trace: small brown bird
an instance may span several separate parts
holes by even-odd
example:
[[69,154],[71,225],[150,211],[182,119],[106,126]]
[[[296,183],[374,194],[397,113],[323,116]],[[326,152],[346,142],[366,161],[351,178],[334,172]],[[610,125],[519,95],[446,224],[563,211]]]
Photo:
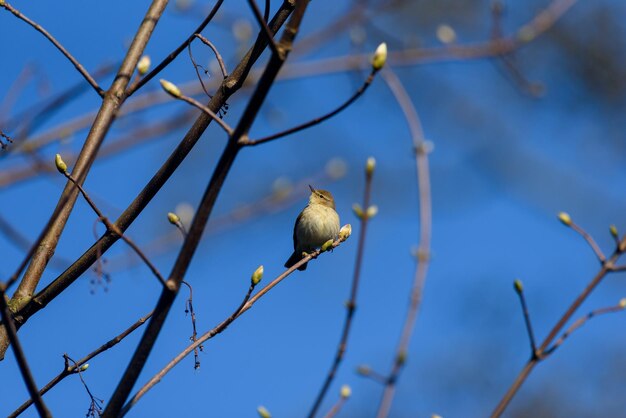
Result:
[[[308,205],[302,211],[297,218],[294,227],[293,237],[294,245],[294,252],[285,263],[285,267],[289,268],[302,259],[302,252],[310,252],[320,247],[328,240],[337,238],[340,228],[339,217],[335,209],[335,203],[331,193],[324,190],[317,190],[309,185],[311,192]],[[305,270],[307,266],[306,262],[297,270]]]

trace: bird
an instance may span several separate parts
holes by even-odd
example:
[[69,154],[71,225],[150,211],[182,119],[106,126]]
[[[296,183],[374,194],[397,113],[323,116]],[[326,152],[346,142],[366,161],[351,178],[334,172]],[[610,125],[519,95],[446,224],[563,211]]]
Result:
[[[339,233],[340,227],[339,217],[335,209],[335,204],[333,196],[329,191],[316,189],[309,185],[311,191],[308,204],[297,217],[294,227],[293,234],[294,251],[284,265],[287,269],[291,267],[303,258],[302,252],[310,252],[321,246],[330,239],[336,239]],[[298,270],[306,270],[307,263],[298,267]]]

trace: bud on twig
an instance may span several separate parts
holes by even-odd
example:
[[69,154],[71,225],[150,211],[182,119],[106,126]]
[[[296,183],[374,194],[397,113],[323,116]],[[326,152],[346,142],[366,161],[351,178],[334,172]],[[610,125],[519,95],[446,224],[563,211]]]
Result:
[[370,366],[366,365],[359,365],[356,370],[357,373],[363,376],[368,376],[371,374],[372,370]]
[[515,279],[514,282],[514,288],[517,293],[520,294],[523,292],[523,286],[522,282],[518,279]]
[[162,79],[160,79],[160,83],[162,87],[167,93],[176,98],[179,98],[182,94],[179,88],[174,84],[166,80]]
[[359,219],[363,219],[364,214],[363,210],[359,204],[358,203],[354,203],[352,207],[354,213]]
[[571,227],[572,222],[571,218],[569,214],[565,212],[560,212],[558,215],[558,219],[565,225],[569,227],[570,225]]
[[55,164],[58,171],[62,174],[66,174],[67,172],[67,164],[65,163],[60,155],[61,154],[56,154],[55,159]]
[[168,220],[171,224],[176,225],[177,225],[180,223],[180,219],[178,215],[176,213],[170,212],[167,215]]
[[340,394],[341,398],[346,399],[348,399],[351,395],[351,389],[349,385],[343,385],[340,390]]
[[369,207],[368,208],[366,212],[368,220],[370,218],[371,218],[375,217],[378,212],[378,208],[377,205],[373,205]]
[[373,70],[377,71],[381,70],[384,66],[386,62],[387,56],[387,45],[383,41],[377,48],[373,56],[371,61]]
[[255,286],[260,282],[262,278],[264,273],[264,269],[263,265],[260,265],[254,272],[251,278],[251,284]]
[[82,365],[79,370],[82,372],[86,371],[89,367],[89,365],[90,364],[86,363]]
[[321,247],[321,251],[324,252],[329,250],[332,246],[334,242],[334,240],[332,239],[328,239]]
[[611,224],[609,228],[611,234],[616,240],[618,237],[618,231],[615,225]]
[[345,241],[351,234],[352,232],[352,228],[350,224],[346,224],[340,229],[339,234],[339,238],[341,241]]
[[620,308],[625,309],[626,307],[626,298],[622,298],[619,302],[619,304]]
[[149,56],[147,55],[143,55],[138,62],[137,66],[137,70],[139,74],[139,75],[143,76],[144,75],[149,71],[151,64],[151,60]]
[[376,165],[376,161],[374,157],[370,157],[367,159],[366,166],[366,175],[371,176],[373,173],[375,169]]
[[259,406],[257,409],[257,411],[260,417],[263,418],[271,418],[271,415],[269,411],[263,406]]

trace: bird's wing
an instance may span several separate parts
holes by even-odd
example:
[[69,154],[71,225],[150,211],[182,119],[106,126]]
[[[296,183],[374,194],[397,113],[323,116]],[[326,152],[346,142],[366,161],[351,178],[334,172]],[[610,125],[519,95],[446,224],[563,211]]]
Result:
[[298,216],[295,222],[293,232],[293,240],[294,250],[297,250],[297,237],[296,233],[297,231],[297,227],[298,223],[299,223],[304,211],[302,211]]

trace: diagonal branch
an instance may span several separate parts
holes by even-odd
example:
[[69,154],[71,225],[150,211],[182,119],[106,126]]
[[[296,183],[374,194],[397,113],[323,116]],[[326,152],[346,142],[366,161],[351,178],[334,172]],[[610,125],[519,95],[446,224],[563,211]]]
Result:
[[[318,249],[305,257],[277,277],[251,298],[251,294],[257,284],[253,280],[249,289],[241,304],[230,316],[215,327],[204,334],[186,348],[173,359],[162,369],[156,374],[135,394],[122,410],[121,415],[125,415],[138,401],[172,369],[183,359],[203,343],[222,332],[233,322],[249,309],[262,297],[283,280],[295,271],[302,265],[316,258],[324,251]],[[334,241],[327,251],[334,249],[343,243],[350,235],[345,225],[340,234],[340,238]]]
[[[143,189],[118,218],[114,224],[122,231],[126,230],[146,207],[175,171],[192,149],[209,125],[212,119],[203,113],[197,119],[176,148]],[[63,273],[22,307],[18,307],[15,315],[18,326],[24,323],[33,315],[45,307],[91,267],[96,260],[103,254],[120,238],[116,234],[106,233],[94,244]],[[208,107],[215,111],[221,108],[230,96],[236,92],[243,84],[253,64],[257,61],[265,47],[264,40],[258,40],[243,58],[239,64],[217,90],[210,102]],[[278,31],[293,10],[293,5],[287,0],[276,13],[270,25],[273,31]],[[9,343],[0,339],[0,360]]]
[[44,403],[40,395],[24,353],[20,342],[17,335],[17,330],[5,297],[5,291],[6,287],[4,283],[0,283],[0,314],[6,331],[22,376],[32,400],[35,404],[37,411],[41,417],[53,417]]
[[188,37],[185,41],[165,58],[150,72],[139,80],[128,89],[126,93],[127,97],[133,94],[158,74],[178,56],[194,39],[196,35],[202,32],[202,31],[211,21],[221,6],[224,0],[218,0],[207,16],[196,29],[193,34]]
[[363,94],[371,84],[377,71],[373,70],[363,84],[360,87],[348,100],[332,111],[324,115],[307,122],[269,136],[254,140],[248,139],[242,142],[243,145],[248,146],[254,146],[286,136],[300,131],[325,121],[329,119],[344,110]]
[[[76,180],[82,184],[85,180],[99,149],[114,121],[119,110],[125,99],[124,92],[139,59],[157,23],[167,4],[168,0],[153,0],[146,14],[139,27],[123,62],[119,69],[111,87],[105,96],[97,116],[85,141],[75,165]],[[12,299],[15,304],[15,310],[20,310],[30,303],[48,262],[54,253],[77,198],[78,191],[72,182],[68,181],[60,197],[47,230],[43,238],[34,253],[31,261]],[[0,328],[0,359],[2,359],[7,346],[7,340],[4,330]],[[21,318],[16,322],[20,323]]]
[[308,0],[299,0],[296,4],[294,11],[283,33],[279,47],[283,49],[283,57],[273,54],[238,124],[230,138],[218,162],[197,210],[190,228],[167,281],[167,286],[163,290],[155,308],[155,314],[150,321],[140,342],[116,388],[104,413],[104,418],[117,416],[121,410],[145,363],[154,345],[176,296],[199,243],[219,193],[241,147],[238,142],[242,137],[247,134],[273,82],[285,59],[297,32],[308,3]]
[[5,1],[1,1],[0,6],[12,13],[17,17],[25,22],[39,32],[51,42],[74,66],[85,79],[93,88],[97,92],[99,96],[104,97],[105,93],[103,89],[99,86],[95,80],[79,62],[50,34],[41,26],[27,17],[8,3]]

